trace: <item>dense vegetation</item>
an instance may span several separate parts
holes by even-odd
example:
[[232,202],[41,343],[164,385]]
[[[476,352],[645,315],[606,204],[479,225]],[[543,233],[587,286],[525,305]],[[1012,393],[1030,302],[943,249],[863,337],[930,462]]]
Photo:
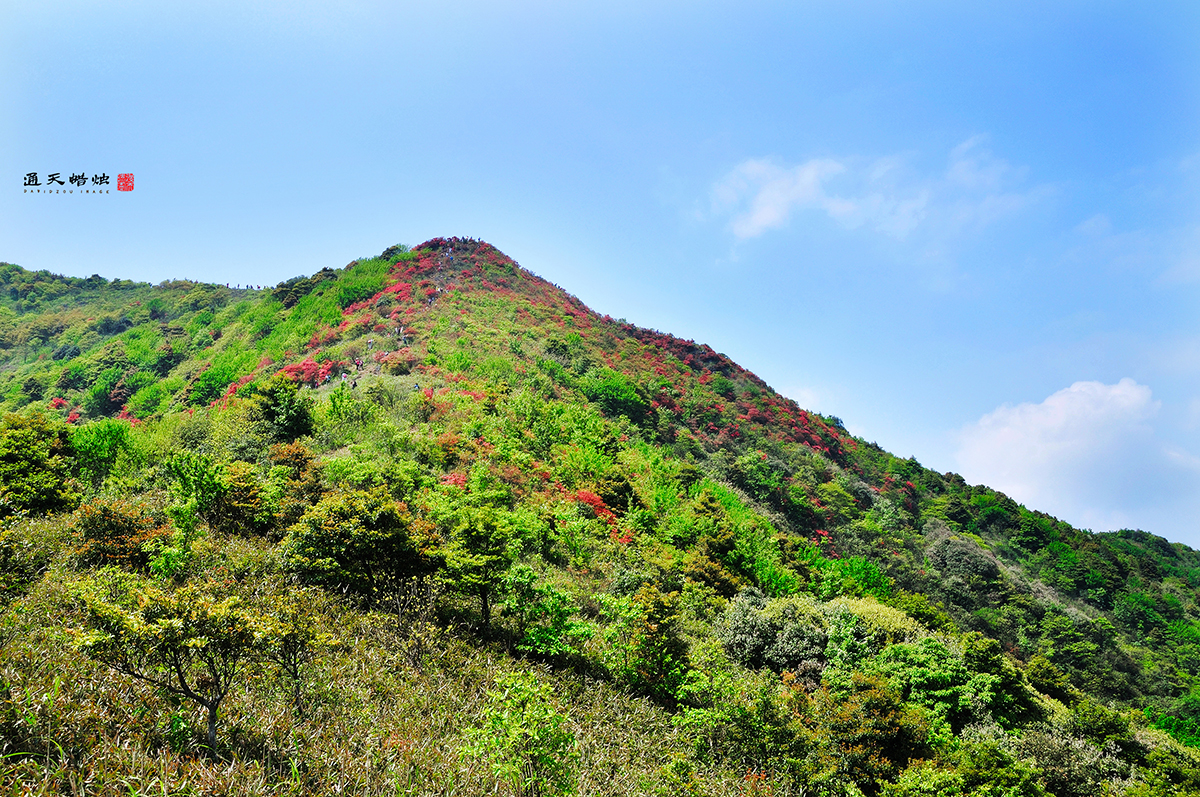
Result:
[[1092,534],[851,436],[837,419],[805,411],[711,348],[601,316],[478,240],[437,239],[259,291],[177,281],[154,286],[0,267],[0,778],[10,794],[477,794],[1130,795],[1200,794],[1200,553],[1139,530]]

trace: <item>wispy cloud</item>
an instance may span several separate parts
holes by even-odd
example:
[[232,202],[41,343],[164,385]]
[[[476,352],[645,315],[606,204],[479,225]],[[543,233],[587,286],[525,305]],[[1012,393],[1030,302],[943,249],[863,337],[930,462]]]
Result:
[[1139,525],[1151,531],[1179,533],[1179,529],[1152,528],[1166,516],[1186,517],[1200,481],[1200,465],[1194,456],[1158,442],[1151,424],[1161,407],[1149,388],[1126,377],[1112,386],[1093,381],[1079,381],[1036,404],[1003,405],[960,431],[957,458],[960,470],[969,481],[990,484],[1029,506],[1097,530]]
[[713,207],[719,212],[737,208],[732,224],[733,233],[740,238],[756,237],[768,230],[784,226],[795,209],[818,208],[836,216],[838,201],[828,196],[822,184],[830,178],[844,171],[845,165],[830,159],[815,159],[794,167],[782,167],[769,160],[748,160],[740,164],[713,188]]
[[940,236],[952,231],[978,229],[1018,212],[1048,192],[1044,185],[1020,190],[1026,179],[1025,171],[991,154],[984,136],[976,136],[955,147],[948,155],[946,167],[939,175],[921,176],[911,166],[909,157],[898,155],[869,161],[859,158],[821,158],[790,166],[771,159],[750,159],[738,165],[715,184],[710,195],[713,215],[729,218],[730,229],[738,239],[749,239],[786,226],[794,215],[808,211],[820,212],[849,229],[861,228],[896,239],[904,239],[923,227]]

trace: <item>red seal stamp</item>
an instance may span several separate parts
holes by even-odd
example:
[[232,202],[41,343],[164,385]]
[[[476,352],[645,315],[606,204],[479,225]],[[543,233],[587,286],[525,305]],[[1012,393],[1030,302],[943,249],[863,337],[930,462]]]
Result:
[[122,174],[118,174],[117,187],[117,191],[132,191],[134,188],[134,175],[131,173],[126,173]]

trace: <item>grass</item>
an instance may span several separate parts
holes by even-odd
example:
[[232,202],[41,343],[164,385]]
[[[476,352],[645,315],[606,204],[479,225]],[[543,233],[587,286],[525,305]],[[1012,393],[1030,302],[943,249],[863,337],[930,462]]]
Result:
[[[249,795],[300,795],[493,794],[500,788],[487,763],[465,755],[465,731],[477,723],[500,673],[529,667],[551,687],[567,714],[579,755],[577,793],[588,795],[649,794],[666,787],[671,761],[690,750],[666,711],[648,701],[625,694],[603,680],[569,671],[555,671],[509,656],[503,643],[481,644],[464,627],[442,626],[438,640],[415,667],[389,614],[362,612],[334,601],[318,607],[328,628],[336,633],[340,643],[317,658],[303,688],[304,718],[295,715],[289,699],[290,685],[261,663],[247,670],[242,685],[223,704],[218,750],[210,757],[199,746],[203,723],[193,706],[112,671],[75,650],[72,631],[79,621],[71,587],[88,576],[72,569],[61,551],[49,571],[5,611],[11,628],[0,665],[0,677],[7,686],[0,708],[0,782],[6,795],[244,794]],[[281,582],[270,545],[231,538],[213,540],[203,566],[211,574],[228,573],[249,603]],[[739,773],[714,769],[697,773],[706,794],[739,794]]]

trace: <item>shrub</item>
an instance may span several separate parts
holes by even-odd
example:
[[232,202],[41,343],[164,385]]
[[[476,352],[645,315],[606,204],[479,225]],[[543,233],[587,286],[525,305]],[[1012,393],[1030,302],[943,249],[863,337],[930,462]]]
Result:
[[1102,705],[1091,699],[1085,699],[1072,708],[1067,730],[1079,737],[1084,738],[1101,748],[1112,745],[1118,750],[1120,755],[1128,759],[1135,759],[1144,756],[1145,751],[1134,737],[1128,718],[1119,712]]
[[118,672],[146,682],[200,705],[207,713],[207,748],[215,751],[219,705],[232,689],[255,646],[255,620],[240,608],[235,597],[217,601],[205,588],[190,587],[171,594],[127,576],[109,573],[96,582],[84,583],[75,593],[86,608],[87,631],[78,637],[79,648]]
[[506,613],[516,621],[519,638],[517,649],[524,652],[547,657],[561,657],[576,651],[581,643],[591,637],[591,628],[585,623],[571,619],[578,609],[567,594],[549,585],[538,585],[536,573],[528,565],[519,565],[510,569],[504,579],[504,589],[509,594],[503,604]]
[[204,371],[194,380],[188,393],[188,400],[190,404],[200,406],[212,403],[224,395],[228,387],[237,377],[236,371],[227,366],[213,366]]
[[1088,741],[1071,737],[1054,728],[1036,726],[1026,730],[1015,742],[1015,751],[1021,759],[1036,761],[1041,771],[1042,781],[1047,791],[1059,797],[1090,797],[1105,793],[1107,784],[1117,777],[1128,777],[1130,768],[1108,750],[1100,750]]
[[919,710],[911,708],[879,677],[853,673],[849,693],[843,696],[835,696],[825,689],[819,691],[812,702],[813,736],[824,764],[826,779],[835,781],[841,779],[852,781],[866,795],[877,795],[884,782],[894,780],[910,761],[928,755],[929,728]]
[[677,701],[688,672],[687,644],[682,637],[679,613],[679,594],[675,592],[664,593],[652,585],[645,585],[634,595],[634,603],[640,610],[640,622],[635,622],[629,642],[630,652],[627,669],[621,675],[631,688],[672,707]]
[[345,589],[373,603],[398,589],[406,580],[434,570],[438,563],[436,540],[427,534],[415,533],[406,507],[391,500],[385,490],[349,491],[326,495],[291,527],[283,543],[284,565],[310,582]]
[[210,517],[226,489],[222,478],[223,472],[222,466],[207,455],[185,450],[176,454],[166,461],[164,467],[169,477],[173,480],[176,493],[197,514],[206,519]]
[[271,595],[267,600],[269,614],[259,619],[259,634],[263,657],[274,664],[289,683],[291,707],[298,717],[304,718],[303,687],[313,663],[320,651],[336,646],[340,642],[326,630],[328,619],[320,598],[308,588],[292,588],[283,593]]
[[117,391],[118,385],[125,376],[125,369],[120,366],[113,366],[101,372],[88,390],[83,399],[82,404],[89,415],[97,417],[110,415],[118,411],[128,396],[121,396]]
[[100,566],[111,565],[143,571],[149,564],[150,550],[156,542],[169,540],[172,530],[161,525],[142,507],[123,499],[100,498],[84,504],[75,512],[72,523],[78,542],[76,555],[81,564],[87,566]]
[[718,636],[732,659],[742,665],[752,667],[762,666],[764,653],[767,647],[773,643],[779,632],[778,628],[765,613],[767,602],[762,592],[754,588],[741,590],[729,604],[722,622],[717,628]]
[[344,382],[331,392],[328,416],[330,421],[337,425],[344,426],[362,425],[370,421],[374,415],[375,406],[372,402],[360,399],[353,395],[349,386]]
[[7,414],[0,422],[0,518],[16,512],[50,512],[73,508],[78,502],[80,493],[71,476],[76,466],[75,454],[66,424],[48,419],[39,413],[25,415]]
[[265,499],[263,489],[254,466],[245,462],[233,462],[224,466],[221,478],[222,488],[209,511],[210,523],[214,529],[224,533],[243,534],[264,534],[273,526],[274,518]]
[[248,393],[261,419],[267,425],[271,439],[281,442],[289,442],[313,432],[313,401],[310,395],[300,393],[298,384],[282,372],[275,375],[264,384],[255,385]]
[[81,468],[81,477],[97,486],[104,481],[120,453],[132,451],[129,423],[123,421],[107,419],[103,419],[71,429],[70,438]]
[[[57,519],[41,518],[34,520],[29,519],[19,522],[8,520],[0,521],[0,607],[6,606],[16,597],[25,593],[48,569],[55,556],[70,545],[62,539],[71,535]],[[0,630],[0,643],[5,637]]]
[[518,534],[510,513],[491,507],[460,507],[454,516],[450,544],[447,550],[447,565],[454,588],[480,599],[481,613],[484,629],[490,628],[492,598],[501,584],[505,572],[516,557],[520,543]]
[[636,386],[626,376],[610,370],[596,377],[589,377],[581,382],[580,387],[589,400],[597,402],[607,415],[614,417],[624,415],[638,423],[649,409],[649,403],[641,394]]
[[517,795],[524,797],[571,793],[574,789],[574,770],[578,759],[574,735],[565,725],[567,717],[556,708],[549,686],[538,682],[532,674],[517,673],[502,675],[496,680],[497,689],[488,693],[489,702],[477,726],[467,731],[467,754],[488,760],[495,776],[510,785]]

